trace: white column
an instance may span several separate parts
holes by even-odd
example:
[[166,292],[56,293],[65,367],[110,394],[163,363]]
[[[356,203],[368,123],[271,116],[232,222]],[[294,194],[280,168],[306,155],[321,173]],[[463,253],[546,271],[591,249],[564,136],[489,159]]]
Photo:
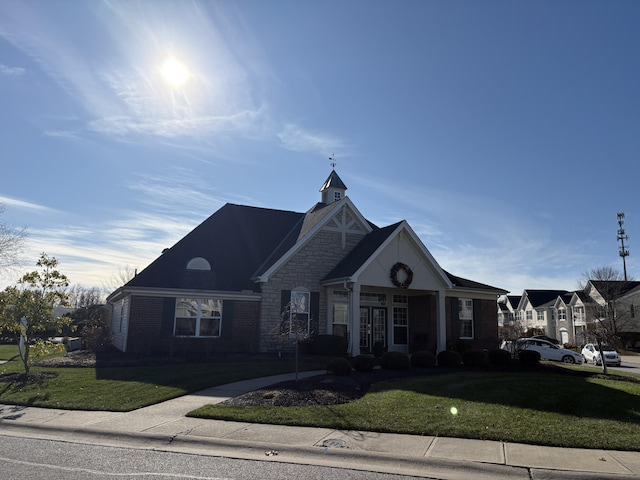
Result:
[[445,304],[446,295],[444,290],[439,290],[436,295],[437,301],[438,306],[436,316],[437,314],[437,325],[436,329],[437,341],[437,352],[441,351],[446,350],[446,302]]
[[350,342],[351,340],[350,351],[351,355],[355,356],[360,354],[360,286],[358,283],[354,283],[350,293],[349,304]]

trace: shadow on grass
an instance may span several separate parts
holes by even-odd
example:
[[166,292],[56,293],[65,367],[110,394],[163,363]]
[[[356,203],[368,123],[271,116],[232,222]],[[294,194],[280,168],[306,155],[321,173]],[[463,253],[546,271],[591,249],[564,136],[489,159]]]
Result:
[[420,377],[410,377],[373,384],[371,392],[381,392],[393,390],[411,391],[428,396],[468,402],[490,404],[587,418],[613,420],[627,423],[640,424],[640,379],[612,374],[606,376],[595,372],[569,369],[554,365],[543,364],[537,367],[527,368],[506,368],[468,369],[464,367],[451,369],[442,375],[428,375]]
[[[258,354],[235,354],[188,358],[180,357],[135,357],[115,354],[111,351],[96,354],[95,367],[96,379],[144,383],[179,388],[191,392],[211,387],[239,381],[291,372],[295,371],[295,363],[292,357]],[[300,371],[322,368],[327,362],[314,358],[300,360],[299,367]]]

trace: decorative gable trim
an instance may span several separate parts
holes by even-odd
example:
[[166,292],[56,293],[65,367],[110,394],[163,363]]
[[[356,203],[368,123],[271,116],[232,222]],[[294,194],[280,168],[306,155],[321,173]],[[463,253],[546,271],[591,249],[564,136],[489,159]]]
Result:
[[[256,283],[263,283],[268,282],[271,276],[276,272],[308,243],[319,231],[324,230],[338,231],[343,232],[343,248],[346,244],[346,237],[347,233],[361,233],[365,235],[371,232],[372,228],[353,203],[347,196],[335,203],[332,214],[325,217],[317,223],[302,236],[298,240],[291,248],[262,274],[255,278]],[[345,211],[351,211],[350,221],[345,221],[341,219]],[[358,230],[355,230],[355,225],[358,225]],[[338,217],[338,221],[333,221]]]
[[402,220],[398,225],[394,231],[388,236],[367,260],[363,262],[360,266],[351,276],[347,281],[359,282],[359,277],[378,256],[389,244],[396,240],[396,238],[406,233],[417,246],[421,253],[427,261],[434,269],[438,278],[441,280],[444,288],[449,289],[453,288],[453,284],[426,247],[415,233],[406,220]]
[[364,219],[360,219],[352,213],[347,204],[343,204],[335,215],[329,218],[327,223],[323,228],[323,230],[339,233],[341,234],[342,248],[346,248],[346,238],[349,233],[367,235],[372,229]]

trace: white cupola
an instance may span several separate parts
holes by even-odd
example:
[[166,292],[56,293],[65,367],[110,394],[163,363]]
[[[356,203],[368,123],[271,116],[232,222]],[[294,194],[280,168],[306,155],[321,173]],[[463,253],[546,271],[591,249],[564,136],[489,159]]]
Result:
[[332,172],[324,183],[320,190],[322,197],[321,201],[326,204],[341,200],[346,194],[347,187],[342,181],[336,172],[333,169]]

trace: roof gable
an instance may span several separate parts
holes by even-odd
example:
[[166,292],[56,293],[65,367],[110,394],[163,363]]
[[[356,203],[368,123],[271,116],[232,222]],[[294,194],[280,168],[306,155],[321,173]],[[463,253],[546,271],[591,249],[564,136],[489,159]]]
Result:
[[[451,288],[452,284],[448,277],[424,245],[415,234],[405,220],[373,231],[362,240],[321,282],[327,284],[345,280],[380,286],[392,286],[389,274],[391,267],[398,261],[407,262],[414,272],[412,287],[423,289],[444,288]],[[419,275],[417,269],[423,270],[424,275]],[[390,250],[391,243],[398,244]],[[419,283],[429,281],[429,285]],[[414,262],[408,261],[413,256]],[[403,242],[407,247],[402,248]],[[398,253],[403,249],[405,253]],[[364,281],[362,277],[368,277]]]
[[320,230],[325,229],[342,233],[344,248],[346,236],[350,233],[366,234],[372,231],[374,227],[361,214],[348,197],[344,197],[340,200],[329,204],[318,204],[304,215],[295,239],[291,238],[279,250],[278,255],[272,255],[272,262],[265,264],[254,276],[255,281],[267,282],[272,275],[310,241]]
[[566,290],[525,290],[523,296],[523,300],[525,296],[533,308],[537,308],[550,303],[554,303],[557,299],[558,296],[564,295],[568,293]]

